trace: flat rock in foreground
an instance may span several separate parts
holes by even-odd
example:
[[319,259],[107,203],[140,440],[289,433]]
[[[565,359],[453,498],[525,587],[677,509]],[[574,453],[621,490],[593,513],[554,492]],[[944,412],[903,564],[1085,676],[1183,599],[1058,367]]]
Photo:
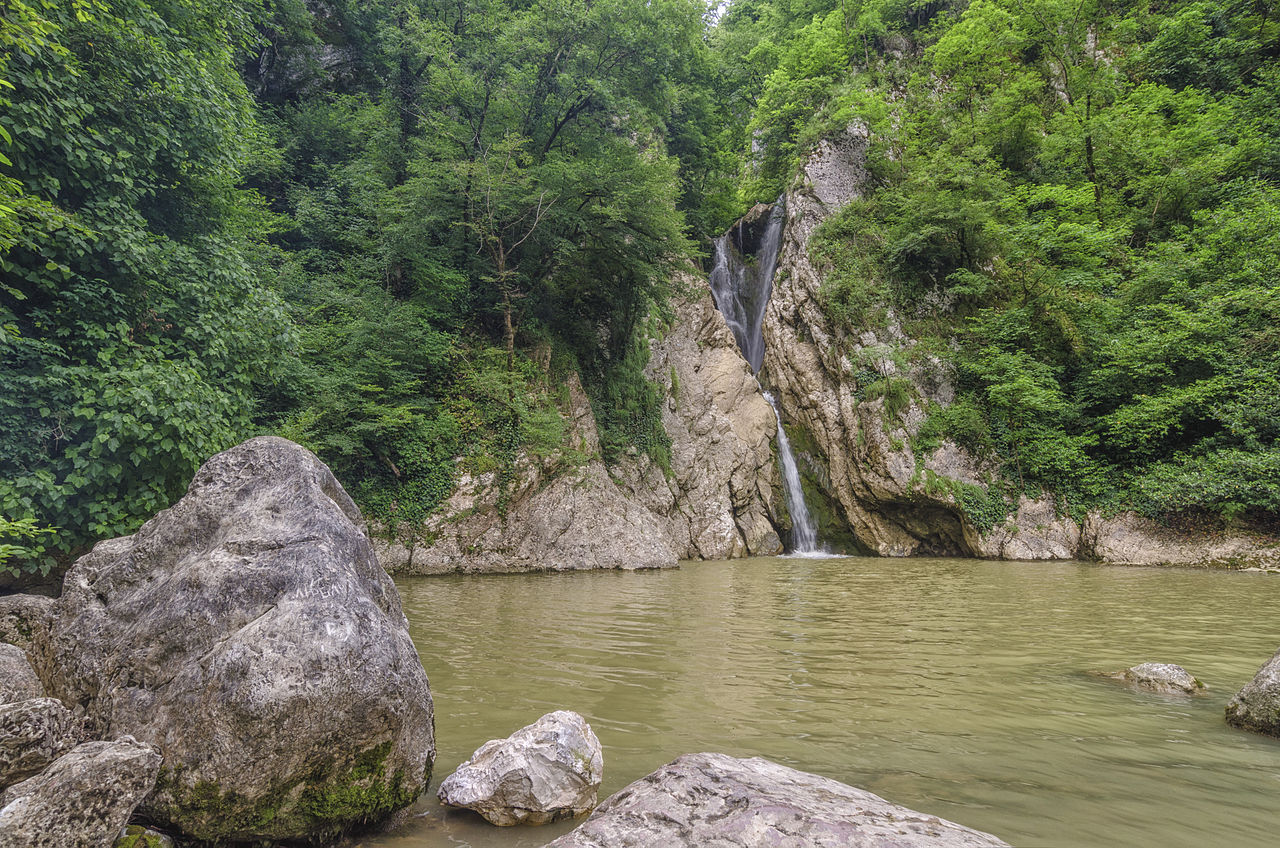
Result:
[[159,747],[165,761],[155,790],[141,807],[148,820],[179,830],[194,840],[257,842],[324,838],[351,826],[373,822],[409,804],[425,789],[434,755],[433,716],[427,678],[414,648],[396,589],[375,558],[357,508],[324,464],[308,451],[284,439],[261,436],[213,457],[199,470],[182,500],[144,524],[135,535],[101,542],[68,572],[49,635],[41,676],[65,704],[85,713],[92,734],[109,739],[127,734]]
[[1254,679],[1239,691],[1226,707],[1226,720],[1231,725],[1252,731],[1280,737],[1280,650],[1259,670]]
[[582,826],[549,844],[545,848],[799,848],[981,848],[985,846],[1008,846],[996,837],[893,804],[869,792],[759,758],[739,759],[720,754],[704,753],[683,756],[608,798]]
[[439,798],[445,804],[474,810],[491,823],[500,826],[545,824],[559,819],[584,815],[595,806],[603,774],[603,756],[600,742],[583,717],[576,712],[560,710],[550,713],[506,738],[487,742],[440,785]]

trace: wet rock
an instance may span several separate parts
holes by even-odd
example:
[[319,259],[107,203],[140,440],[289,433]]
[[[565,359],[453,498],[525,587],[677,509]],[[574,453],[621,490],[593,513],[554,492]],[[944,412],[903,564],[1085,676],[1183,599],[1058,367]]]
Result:
[[1144,663],[1125,670],[1105,675],[1134,687],[1164,694],[1193,694],[1203,691],[1204,685],[1181,666],[1167,663]]
[[996,837],[891,803],[871,793],[829,779],[791,769],[760,758],[738,759],[724,755],[706,753],[683,756],[605,800],[585,823],[572,832],[548,844],[546,848],[728,848],[922,848],[971,848],[1007,845]]
[[41,697],[0,706],[0,788],[6,787],[37,774],[55,759],[70,750],[83,740],[82,723],[70,713],[63,704],[54,699]]
[[41,675],[55,696],[85,712],[95,736],[109,738],[129,734],[161,748],[165,768],[142,810],[150,820],[200,841],[258,841],[315,838],[378,819],[412,802],[427,786],[434,750],[432,706],[427,679],[411,641],[396,589],[375,558],[356,507],[326,467],[310,452],[282,438],[258,437],[210,459],[198,472],[184,498],[146,523],[135,535],[101,542],[67,573]]
[[0,705],[41,697],[45,694],[39,680],[32,668],[25,652],[13,645],[0,643]]
[[90,742],[78,746],[34,777],[10,787],[0,798],[0,848],[109,848],[139,804],[155,785],[162,758],[156,748],[126,737],[113,742]]
[[445,804],[474,810],[495,825],[535,825],[586,814],[595,806],[603,774],[603,759],[600,743],[583,717],[572,711],[556,711],[517,731],[506,739],[488,741],[440,785],[439,798]]
[[1252,680],[1235,695],[1226,707],[1226,720],[1231,725],[1252,731],[1280,737],[1280,650],[1269,661],[1265,663]]

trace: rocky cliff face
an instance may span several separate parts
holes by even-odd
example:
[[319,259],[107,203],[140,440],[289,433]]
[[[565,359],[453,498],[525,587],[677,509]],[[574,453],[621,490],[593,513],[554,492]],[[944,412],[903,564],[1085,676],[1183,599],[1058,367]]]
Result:
[[670,567],[687,558],[717,559],[782,551],[777,530],[772,413],[708,293],[681,305],[672,325],[651,340],[651,360],[645,374],[667,392],[662,421],[672,441],[670,469],[664,469],[644,455],[630,457],[608,470],[602,461],[596,421],[576,374],[568,379],[568,432],[563,449],[548,457],[519,456],[513,476],[502,486],[495,471],[481,475],[462,474],[453,496],[420,527],[399,534],[413,541],[389,539],[385,528],[370,528],[382,563],[391,573],[418,574],[565,571],[602,568],[635,569]]
[[[784,196],[787,220],[771,298],[764,319],[765,351],[762,381],[776,389],[786,424],[810,447],[806,456],[815,493],[828,499],[836,523],[849,527],[853,546],[878,555],[965,555],[1019,560],[1084,558],[1124,564],[1273,566],[1280,561],[1280,541],[1230,534],[1211,540],[1184,537],[1130,513],[1114,517],[1090,515],[1083,525],[1060,513],[1052,497],[1022,498],[1005,520],[981,531],[968,520],[956,497],[957,484],[980,487],[992,482],[995,471],[946,441],[930,455],[916,456],[911,443],[924,419],[928,402],[951,403],[955,393],[947,367],[927,357],[899,355],[915,346],[890,313],[883,325],[852,335],[828,319],[819,302],[822,274],[809,257],[809,242],[820,222],[860,195],[866,183],[866,134],[854,125],[842,138],[822,143]],[[892,406],[868,389],[886,380],[909,383],[909,399]],[[907,368],[896,364],[905,360],[918,363]]]
[[676,320],[660,338],[653,338],[646,376],[663,387],[667,398],[662,421],[672,442],[670,475],[645,456],[623,463],[615,472],[623,488],[659,518],[671,543],[681,558],[717,559],[781,553],[779,476],[774,451],[775,418],[729,329],[701,280],[702,294],[676,304]]

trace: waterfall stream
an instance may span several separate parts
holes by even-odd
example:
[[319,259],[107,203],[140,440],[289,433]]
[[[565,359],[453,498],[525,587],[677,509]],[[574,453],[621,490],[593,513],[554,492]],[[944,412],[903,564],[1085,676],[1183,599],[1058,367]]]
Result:
[[785,432],[777,403],[773,395],[766,391],[762,394],[773,409],[777,420],[777,435],[779,450],[779,459],[782,471],[786,504],[792,520],[792,541],[793,553],[802,554],[823,553],[818,544],[816,524],[809,513],[802,489],[798,469],[789,439]]
[[[709,278],[715,305],[723,315],[753,373],[758,373],[764,357],[763,318],[770,297],[786,215],[781,198],[772,208],[755,252],[745,257],[743,251],[743,227],[737,226],[715,240],[715,262]],[[783,426],[780,410],[775,398],[767,391],[762,393],[773,409],[777,422],[777,438],[786,504],[792,520],[792,552],[799,555],[824,553],[818,542],[817,527],[807,507],[794,454]]]

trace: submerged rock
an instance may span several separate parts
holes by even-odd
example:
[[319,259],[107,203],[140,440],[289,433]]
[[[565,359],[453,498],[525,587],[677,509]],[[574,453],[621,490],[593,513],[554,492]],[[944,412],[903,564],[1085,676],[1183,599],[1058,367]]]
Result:
[[556,711],[517,731],[506,739],[488,741],[440,785],[439,798],[445,804],[474,810],[495,825],[535,825],[586,814],[595,806],[603,774],[603,758],[600,743],[583,717],[573,711]]
[[0,643],[0,705],[42,697],[43,689],[24,651],[13,645]]
[[1252,731],[1280,737],[1280,650],[1270,660],[1265,663],[1252,680],[1235,695],[1226,707],[1226,720],[1231,725]]
[[90,742],[78,746],[38,775],[11,787],[0,798],[0,848],[107,848],[112,845],[140,802],[154,787],[162,758],[155,748],[126,737],[114,742]]
[[582,826],[545,846],[553,848],[757,848],[971,848],[1008,845],[993,836],[893,804],[869,792],[758,758],[738,759],[721,754],[706,753],[683,756],[605,800]]
[[357,508],[324,464],[306,450],[281,438],[259,437],[211,458],[198,472],[184,498],[146,523],[134,536],[101,542],[69,571],[51,631],[43,677],[61,700],[85,711],[94,734],[109,738],[127,733],[161,748],[165,767],[143,810],[150,820],[202,841],[257,841],[314,838],[378,819],[412,802],[426,787],[434,754],[432,707],[427,678],[415,651],[395,587],[375,559]]
[[1202,691],[1206,687],[1180,665],[1164,663],[1144,663],[1125,670],[1108,674],[1106,676],[1123,682],[1134,687],[1165,694],[1194,694]]
[[0,789],[37,774],[58,757],[70,750],[83,740],[82,723],[68,711],[64,705],[55,699],[41,697],[0,706]]

